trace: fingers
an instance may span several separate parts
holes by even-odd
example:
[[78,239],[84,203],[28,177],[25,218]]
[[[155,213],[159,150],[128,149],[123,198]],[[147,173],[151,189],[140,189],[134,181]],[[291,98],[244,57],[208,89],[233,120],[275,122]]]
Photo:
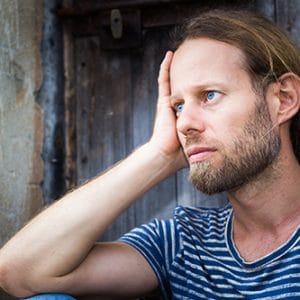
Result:
[[171,63],[173,56],[173,52],[169,51],[166,54],[164,59],[161,64],[159,73],[158,80],[159,88],[158,86],[159,93],[159,97],[171,96],[170,95],[171,92],[170,87],[170,75],[169,75]]

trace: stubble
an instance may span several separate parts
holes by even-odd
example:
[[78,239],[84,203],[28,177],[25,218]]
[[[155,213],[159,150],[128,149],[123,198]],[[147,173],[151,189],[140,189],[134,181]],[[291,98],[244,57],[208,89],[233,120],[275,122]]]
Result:
[[[233,138],[231,149],[226,149],[221,163],[218,167],[214,166],[214,161],[209,161],[201,162],[192,164],[190,168],[190,174],[189,178],[193,185],[199,190],[209,195],[225,191],[235,190],[238,189],[254,180],[267,169],[272,167],[280,152],[281,143],[279,135],[273,127],[269,112],[265,100],[262,98],[257,100],[254,110],[245,124],[241,133],[237,136]],[[187,136],[187,144],[189,142]]]

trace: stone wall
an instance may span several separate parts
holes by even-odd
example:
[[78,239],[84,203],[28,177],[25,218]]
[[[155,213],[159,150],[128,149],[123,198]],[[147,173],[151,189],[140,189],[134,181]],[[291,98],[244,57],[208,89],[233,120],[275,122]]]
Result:
[[[43,0],[0,0],[0,6],[0,128],[0,247],[9,238],[41,207],[42,199],[40,184],[43,174],[43,168],[41,156],[43,136],[43,117],[42,112],[36,101],[36,95],[42,80],[42,73],[40,55],[40,44],[42,29]],[[10,299],[4,293],[0,291],[0,299]]]

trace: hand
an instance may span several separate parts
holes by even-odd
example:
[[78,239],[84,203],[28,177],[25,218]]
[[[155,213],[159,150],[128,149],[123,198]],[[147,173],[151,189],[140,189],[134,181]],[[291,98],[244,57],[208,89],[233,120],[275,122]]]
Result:
[[153,146],[174,163],[174,172],[188,165],[183,152],[177,135],[176,124],[176,116],[170,102],[170,96],[171,92],[170,83],[170,75],[169,75],[173,54],[170,50],[166,54],[164,59],[161,64],[160,69],[158,80],[159,90],[159,95],[157,105],[157,109],[155,121],[153,134],[150,143]]

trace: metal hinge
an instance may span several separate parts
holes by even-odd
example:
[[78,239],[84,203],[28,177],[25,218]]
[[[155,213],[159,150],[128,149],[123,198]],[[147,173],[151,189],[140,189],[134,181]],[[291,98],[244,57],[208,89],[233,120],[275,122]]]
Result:
[[100,29],[99,33],[101,44],[101,48],[109,50],[110,49],[135,48],[139,47],[141,45],[142,37],[141,18],[141,14],[139,10],[124,10],[114,9],[108,12],[100,12]]
[[122,38],[123,30],[123,22],[121,13],[119,9],[114,9],[112,10],[111,11],[110,18],[111,32],[114,39],[118,39]]

